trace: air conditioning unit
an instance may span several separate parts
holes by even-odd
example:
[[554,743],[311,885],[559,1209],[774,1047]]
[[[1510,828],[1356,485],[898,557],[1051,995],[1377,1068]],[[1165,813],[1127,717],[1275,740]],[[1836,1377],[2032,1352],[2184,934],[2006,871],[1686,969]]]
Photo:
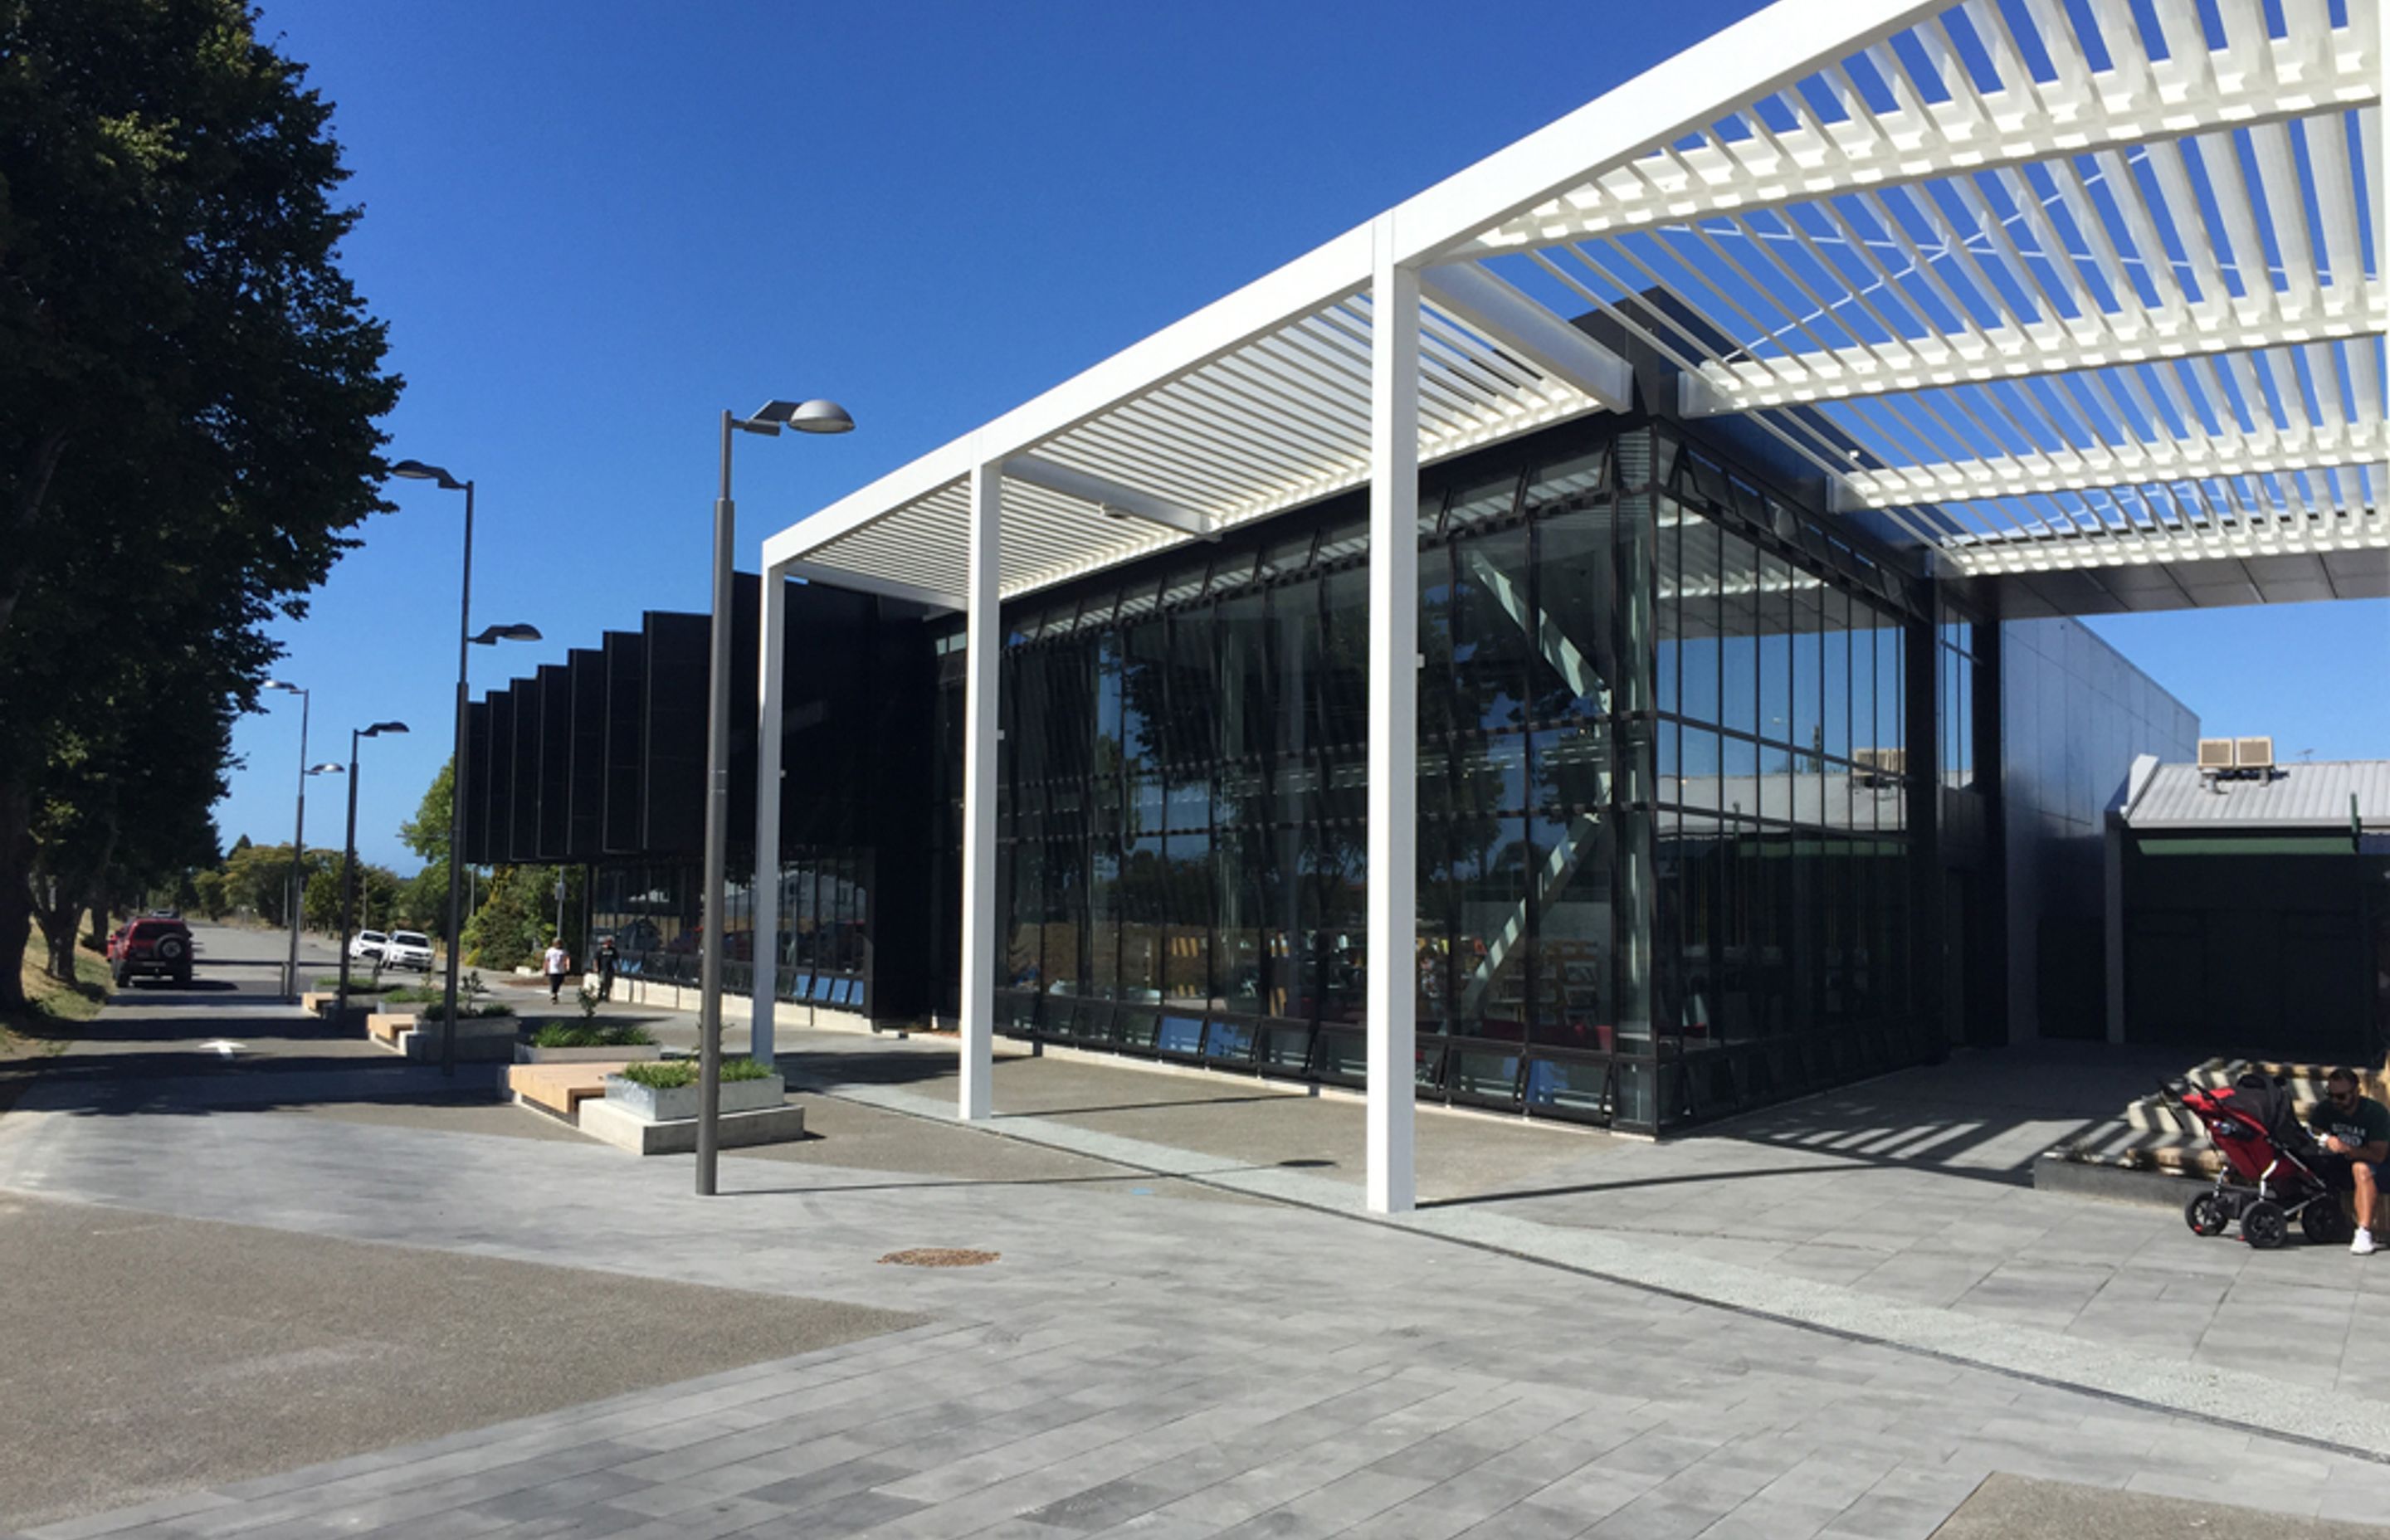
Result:
[[2235,768],[2236,741],[2230,738],[2203,738],[2197,742],[2197,766],[2203,770],[2229,770]]
[[1865,747],[1853,750],[1853,758],[1863,773],[1870,772],[1879,776],[1898,777],[1906,774],[1906,749],[1902,747]]
[[2275,764],[2273,740],[2269,736],[2241,738],[2235,740],[2234,766],[2242,770],[2271,770]]

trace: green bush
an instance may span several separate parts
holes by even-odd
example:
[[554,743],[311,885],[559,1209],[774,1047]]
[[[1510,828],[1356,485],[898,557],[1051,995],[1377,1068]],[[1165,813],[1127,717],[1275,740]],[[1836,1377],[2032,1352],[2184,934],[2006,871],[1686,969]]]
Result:
[[[457,1020],[506,1017],[515,1014],[512,1006],[500,1002],[488,1002],[478,1005],[460,1003],[457,1013]],[[438,1022],[446,1020],[447,1015],[444,1001],[421,1013],[419,1020],[426,1022]]]
[[[670,1089],[697,1084],[700,1078],[700,1065],[692,1059],[630,1063],[620,1073],[633,1083],[657,1089]],[[747,1058],[732,1058],[722,1060],[719,1076],[724,1083],[766,1079],[776,1072]]]
[[553,1048],[628,1046],[651,1045],[655,1039],[642,1028],[629,1023],[598,1025],[551,1020],[539,1027],[531,1038],[534,1046]]

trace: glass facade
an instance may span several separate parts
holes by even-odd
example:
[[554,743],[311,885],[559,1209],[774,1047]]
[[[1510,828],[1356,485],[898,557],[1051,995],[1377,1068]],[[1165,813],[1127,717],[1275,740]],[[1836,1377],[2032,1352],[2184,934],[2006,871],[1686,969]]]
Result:
[[[1703,1117],[1907,1060],[1925,1048],[1906,1009],[1908,839],[1903,582],[1799,510],[1658,429],[1601,419],[1424,476],[1420,529],[1416,998],[1422,1097],[1648,1129]],[[1365,784],[1368,722],[1367,502],[1354,496],[1213,546],[1009,606],[1001,669],[999,1022],[1023,1035],[1329,1083],[1363,1081],[1366,951]]]
[[[782,999],[867,1014],[873,1008],[871,923],[872,854],[865,850],[803,850],[787,853],[781,865],[778,943],[778,994]],[[623,976],[695,986],[700,980],[702,866],[685,862],[609,862],[592,868],[590,934],[615,936]],[[734,994],[752,991],[756,948],[753,888],[746,881],[731,880],[726,885],[725,988]]]

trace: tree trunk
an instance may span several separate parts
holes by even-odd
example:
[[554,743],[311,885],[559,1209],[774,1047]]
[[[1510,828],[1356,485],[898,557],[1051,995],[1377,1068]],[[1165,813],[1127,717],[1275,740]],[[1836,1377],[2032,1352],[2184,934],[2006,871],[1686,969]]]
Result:
[[23,1012],[31,1007],[23,990],[21,973],[24,953],[31,934],[32,899],[29,882],[32,853],[29,797],[21,787],[0,777],[0,1010]]
[[35,917],[47,947],[46,973],[52,980],[71,985],[76,982],[74,960],[75,931],[84,905],[80,893],[59,895],[52,904],[34,903]]

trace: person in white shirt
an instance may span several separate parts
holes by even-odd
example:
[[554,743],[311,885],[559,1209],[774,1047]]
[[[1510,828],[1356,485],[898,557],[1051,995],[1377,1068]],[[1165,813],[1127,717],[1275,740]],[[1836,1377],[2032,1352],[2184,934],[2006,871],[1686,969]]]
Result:
[[551,1003],[557,1003],[560,997],[560,991],[568,971],[570,963],[569,954],[563,949],[560,936],[553,939],[545,955],[545,969],[550,987]]

